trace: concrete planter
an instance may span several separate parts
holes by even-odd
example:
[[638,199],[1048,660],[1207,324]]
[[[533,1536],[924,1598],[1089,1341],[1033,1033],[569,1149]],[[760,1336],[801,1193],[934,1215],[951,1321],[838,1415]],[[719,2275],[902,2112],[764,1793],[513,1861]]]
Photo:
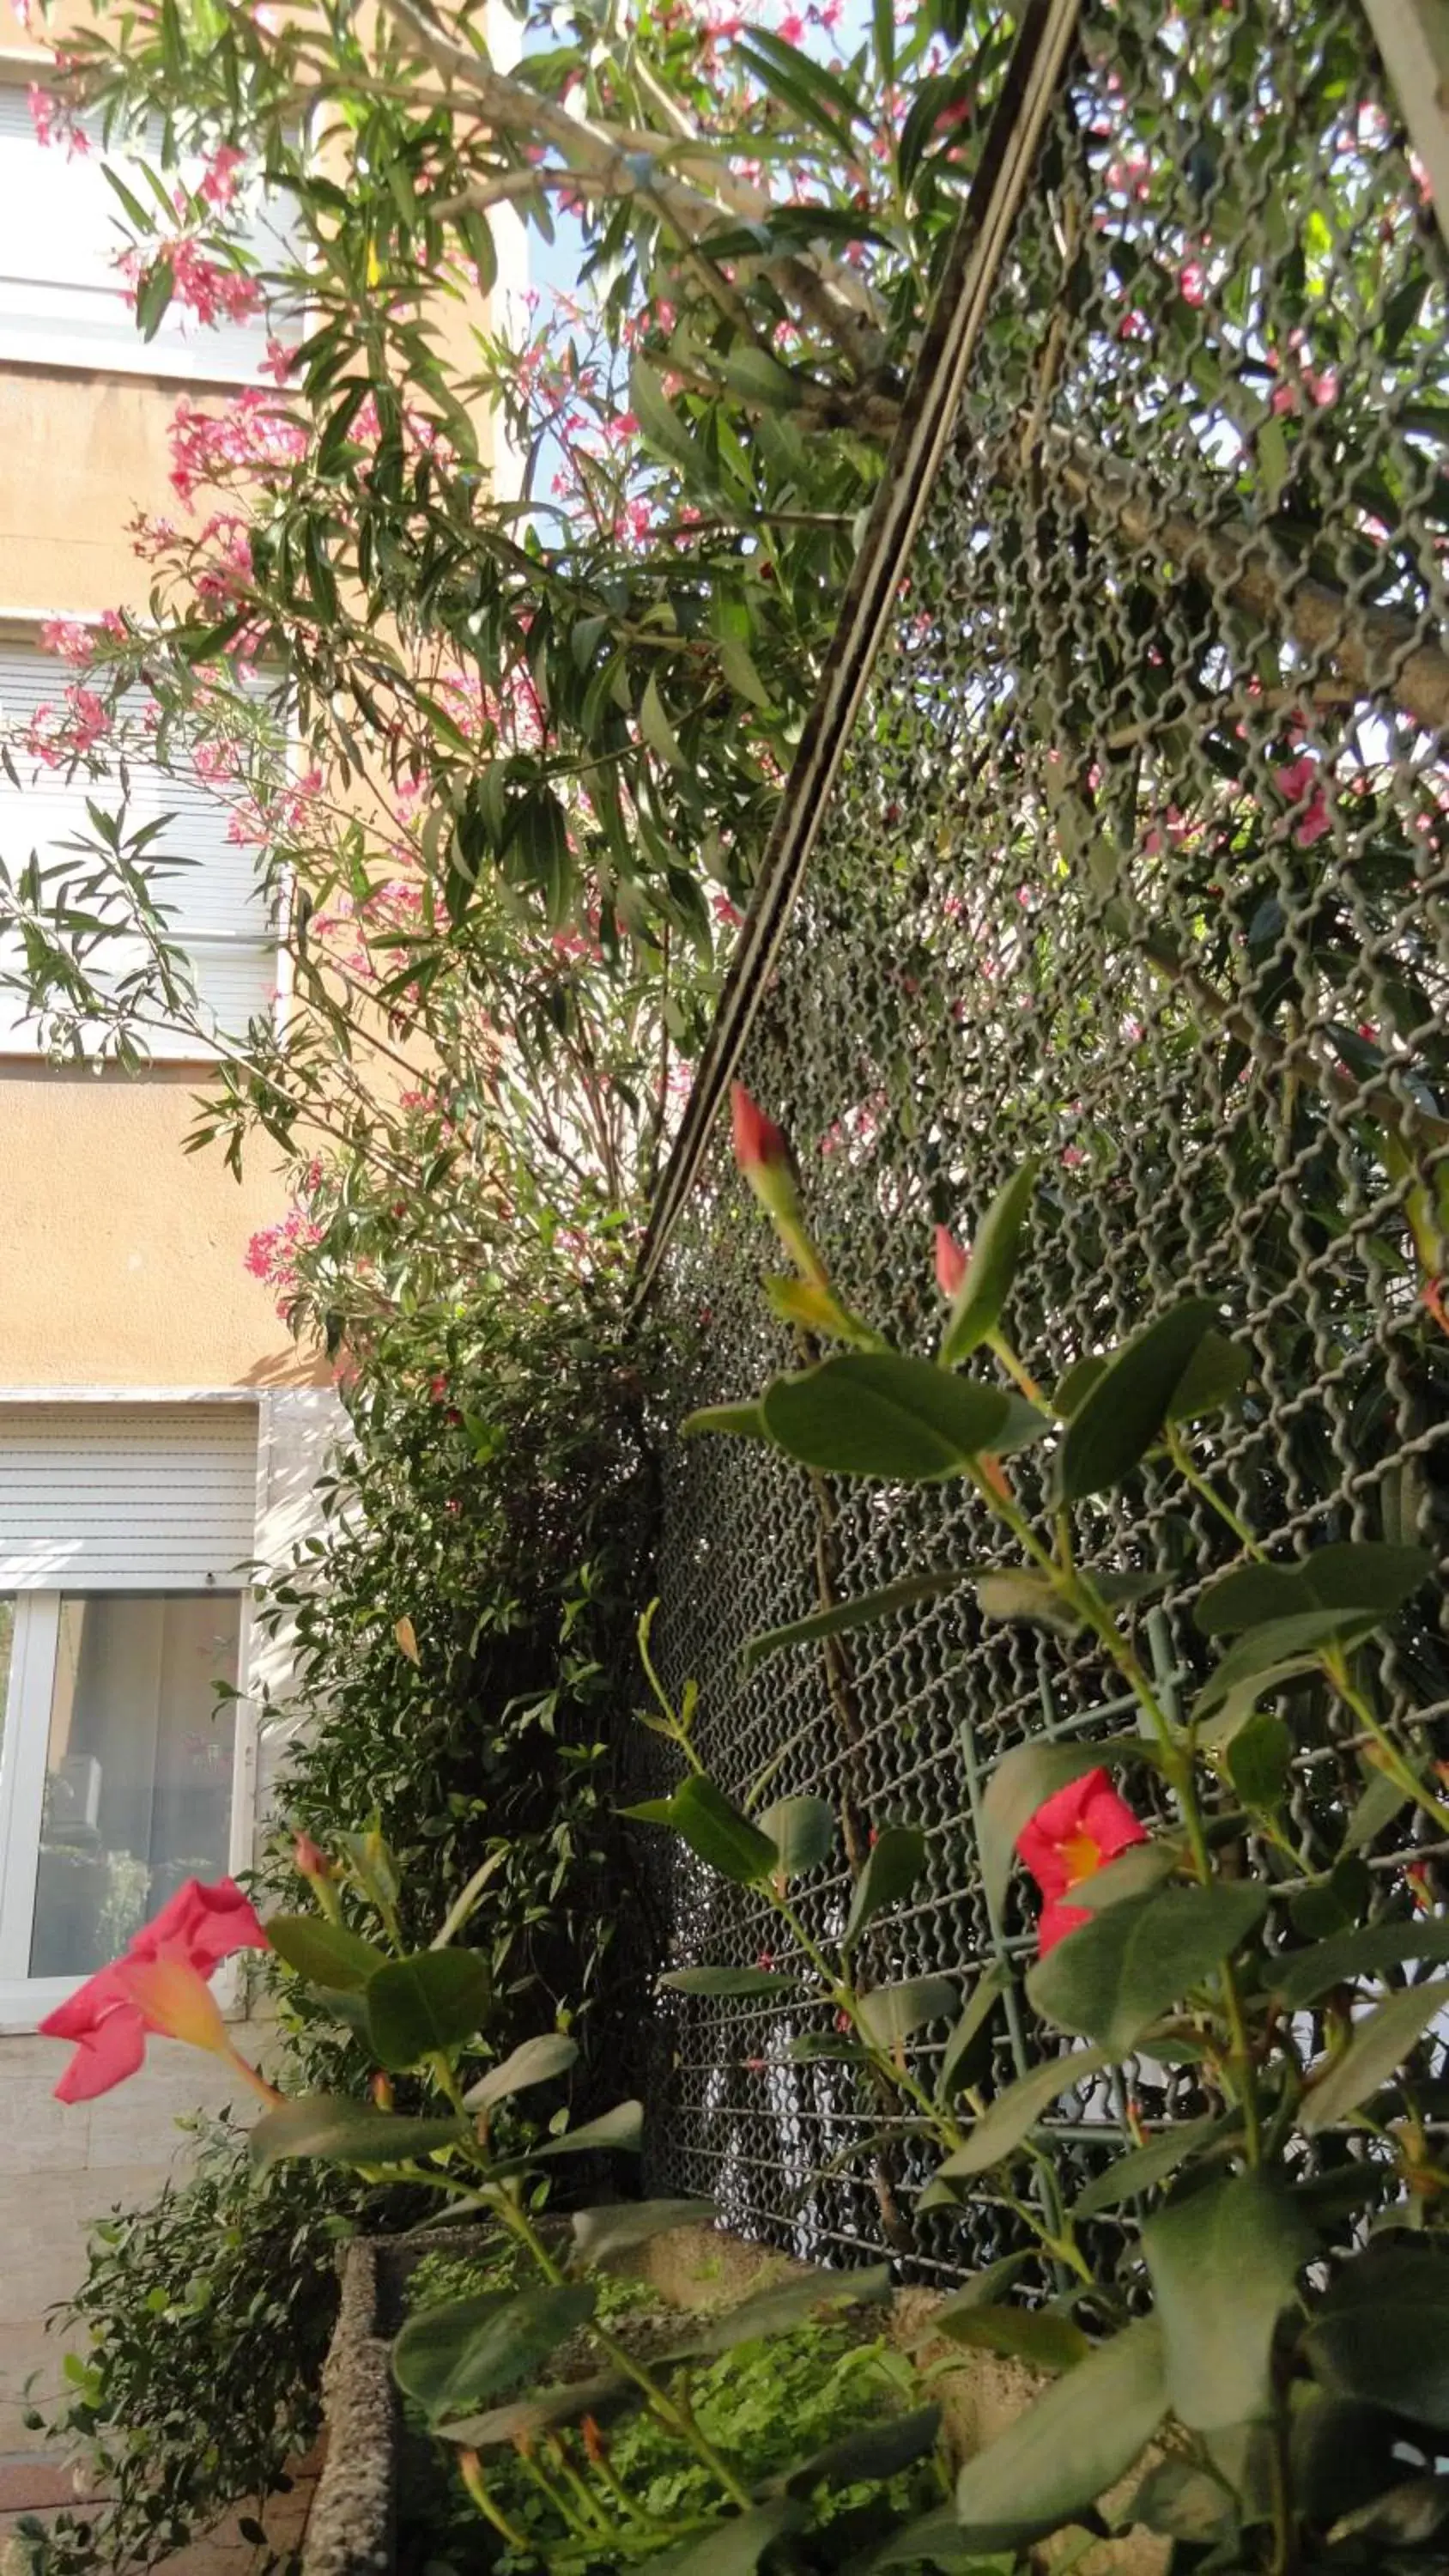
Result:
[[326,2462],[316,2490],[303,2547],[303,2576],[393,2576],[396,2564],[398,2497],[408,2437],[390,2367],[391,2342],[403,2319],[407,2280],[422,2256],[438,2250],[461,2256],[486,2240],[482,2231],[442,2228],[402,2238],[355,2239],[343,2257],[340,2310],[324,2370]]

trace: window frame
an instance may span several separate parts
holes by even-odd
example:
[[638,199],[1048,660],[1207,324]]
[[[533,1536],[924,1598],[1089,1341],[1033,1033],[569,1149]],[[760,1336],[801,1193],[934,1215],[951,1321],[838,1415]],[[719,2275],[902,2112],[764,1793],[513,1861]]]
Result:
[[[109,1586],[80,1582],[70,1588],[23,1588],[8,1596],[14,1603],[14,1635],[0,1744],[0,2037],[35,2033],[38,2023],[88,1981],[82,1976],[38,1978],[28,1974],[61,1598],[104,1594]],[[256,1695],[264,1643],[255,1622],[253,1588],[240,1582],[215,1585],[215,1592],[240,1600],[235,1738],[231,1771],[227,1870],[232,1876],[252,1863],[256,1830],[259,1730]],[[265,1412],[251,1390],[175,1387],[164,1389],[0,1389],[0,1403],[154,1403],[158,1411],[196,1402],[245,1402],[256,1416],[257,1438],[254,1539],[260,1535],[267,1492],[270,1439]],[[224,2014],[235,2019],[243,2010],[242,1983],[235,1960],[222,1965],[213,1983]],[[182,1568],[170,1576],[163,1564],[143,1587],[148,1592],[197,1593],[195,1574]]]

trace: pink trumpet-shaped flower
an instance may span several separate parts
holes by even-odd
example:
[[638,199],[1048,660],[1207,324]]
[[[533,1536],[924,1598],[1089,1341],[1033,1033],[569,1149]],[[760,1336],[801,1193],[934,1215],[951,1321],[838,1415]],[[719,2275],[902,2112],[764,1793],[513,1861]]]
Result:
[[208,1980],[219,1963],[242,1948],[267,1949],[268,1939],[249,1901],[230,1878],[208,1886],[192,1878],[182,1886],[158,1915],[135,1936],[123,1956],[98,1972],[39,2024],[40,2034],[76,2043],[76,2053],[55,2088],[56,2098],[69,2103],[93,2099],[133,2075],[144,2061],[146,2034],[167,2035],[224,2057],[272,2101],[278,2097],[234,2051]]
[[1038,1954],[1044,1956],[1060,1939],[1090,1920],[1090,1909],[1065,1903],[1068,1894],[1129,1848],[1149,1839],[1136,1815],[1111,1785],[1106,1769],[1098,1767],[1069,1783],[1042,1803],[1016,1837],[1016,1850],[1037,1881],[1045,1900],[1038,1928]]

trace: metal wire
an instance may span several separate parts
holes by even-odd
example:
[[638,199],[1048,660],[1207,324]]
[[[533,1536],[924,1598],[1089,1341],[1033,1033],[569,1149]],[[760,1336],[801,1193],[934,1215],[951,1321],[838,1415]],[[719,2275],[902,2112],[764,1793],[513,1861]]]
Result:
[[[1331,1537],[1444,1539],[1449,1338],[1430,1285],[1442,1267],[1435,1183],[1449,1148],[1449,878],[1446,259],[1357,7],[1122,1],[1088,8],[998,273],[950,444],[739,1074],[797,1147],[812,1225],[844,1297],[905,1347],[930,1351],[940,1322],[929,1257],[933,1220],[968,1238],[995,1189],[1028,1153],[1042,1157],[1041,1197],[1010,1320],[1028,1364],[1046,1382],[1191,1289],[1212,1294],[1254,1355],[1242,1408],[1195,1442],[1199,1462],[1264,1540],[1286,1555]],[[658,1301],[680,1354],[666,1434],[660,1654],[672,1687],[700,1683],[699,1745],[726,1790],[819,1791],[868,1830],[898,1818],[927,1829],[928,1877],[868,1960],[873,1978],[1024,1965],[1034,1947],[1029,1894],[993,1920],[979,1880],[976,1815],[990,1765],[1025,1735],[1121,1726],[1102,1664],[1069,1641],[982,1618],[971,1585],[861,1633],[835,1664],[796,1648],[743,1679],[740,1649],[755,1631],[910,1571],[1000,1561],[998,1536],[963,1488],[817,1484],[753,1442],[673,1436],[689,1405],[747,1395],[800,1355],[759,1294],[777,1255],[719,1140],[660,1251]],[[914,2210],[931,2158],[910,2141],[873,2157],[880,2107],[844,2068],[786,2059],[802,2010],[676,1998],[667,2004],[657,2182],[714,2196],[735,2225],[827,2260],[892,2247],[924,2278],[950,2279],[1018,2243],[1017,2221],[987,2199],[960,2213]],[[1322,1684],[1294,1687],[1293,1861],[1268,1855],[1284,1908],[1403,1902],[1404,1818],[1362,1857],[1345,1853],[1345,1786],[1362,1787],[1360,1748]],[[1235,1542],[1170,1469],[1150,1463],[1126,1492],[1078,1512],[1077,1549],[1093,1567],[1172,1569],[1148,1642],[1167,1687],[1204,1669],[1191,1606]],[[788,1960],[762,1907],[657,1839],[649,1852],[676,1962]],[[1401,1622],[1374,1684],[1384,1716],[1420,1754],[1449,1716],[1449,1655],[1438,1623]],[[1055,2133],[1067,2172],[1090,2172],[1125,2105],[1100,2079]],[[1138,2067],[1137,2111],[1151,2122],[1200,2108],[1188,2071]],[[1004,2082],[1041,2044],[1014,1993],[993,2026],[989,2082]],[[850,1881],[844,1858],[806,1896],[813,1929],[838,1928]]]

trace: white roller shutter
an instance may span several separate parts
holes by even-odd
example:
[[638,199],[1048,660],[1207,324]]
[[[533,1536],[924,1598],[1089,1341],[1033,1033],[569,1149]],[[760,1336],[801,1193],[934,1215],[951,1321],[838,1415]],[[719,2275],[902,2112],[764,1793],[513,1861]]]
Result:
[[[204,1017],[211,1030],[240,1038],[250,1017],[267,1012],[276,981],[276,947],[256,879],[256,852],[227,839],[227,812],[201,782],[174,778],[134,756],[128,759],[129,794],[123,808],[127,834],[164,814],[174,818],[146,853],[148,861],[185,860],[156,890],[175,938],[191,962]],[[21,788],[0,771],[0,855],[13,874],[37,850],[43,862],[68,840],[96,838],[85,811],[88,797],[110,814],[122,810],[120,784],[29,762],[13,743],[41,707],[62,708],[65,687],[76,675],[69,665],[31,643],[0,639],[0,736],[10,737]],[[33,1053],[41,1041],[36,1022],[24,1020],[22,996],[0,987],[0,1053]],[[146,1038],[151,1054],[161,1058],[196,1057],[195,1038],[152,1029]],[[134,962],[120,941],[111,960],[119,973]],[[16,947],[5,941],[0,958],[7,970],[15,962]],[[105,959],[98,951],[93,965],[99,982]],[[137,692],[134,713],[146,702]]]
[[257,1411],[252,1403],[131,1404],[111,1402],[0,1404],[0,1594],[26,1590],[137,1591],[237,1588],[246,1580],[236,1569],[255,1554],[257,1478]]
[[[129,238],[119,202],[105,179],[100,121],[86,120],[92,148],[86,154],[71,154],[60,139],[44,147],[37,140],[25,86],[0,79],[0,356],[36,363],[225,383],[259,380],[268,334],[264,317],[208,329],[173,305],[152,341],[143,340],[114,262]],[[109,156],[118,176],[148,205],[152,194],[133,158],[116,151]],[[279,258],[279,234],[259,222],[254,235],[255,254],[266,264]],[[160,121],[149,159],[159,162]]]

